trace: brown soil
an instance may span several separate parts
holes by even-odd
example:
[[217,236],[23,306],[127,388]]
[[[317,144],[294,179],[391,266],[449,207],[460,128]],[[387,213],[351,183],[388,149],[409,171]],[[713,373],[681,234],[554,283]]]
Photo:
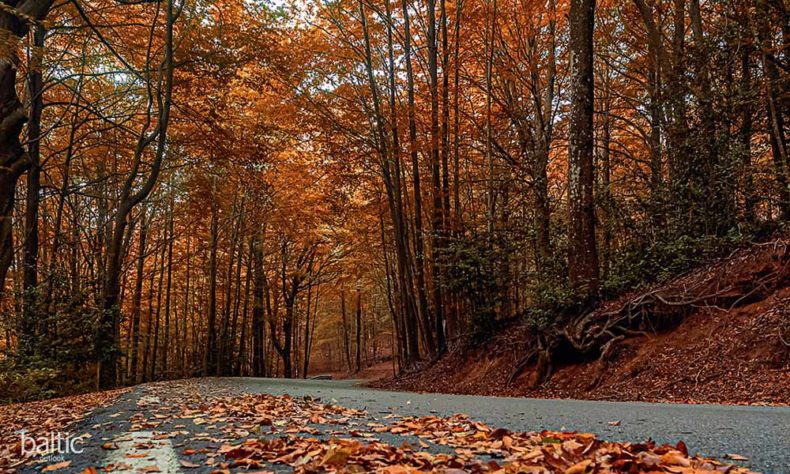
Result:
[[[488,342],[476,347],[459,347],[435,363],[421,367],[395,378],[391,377],[370,384],[377,387],[400,390],[469,394],[610,400],[634,400],[691,403],[774,404],[790,405],[790,286],[784,276],[782,280],[764,291],[753,291],[730,306],[693,306],[677,324],[664,331],[648,330],[645,336],[630,337],[616,344],[605,360],[594,359],[557,366],[550,380],[537,388],[533,388],[536,376],[534,368],[528,368],[511,383],[507,384],[517,362],[530,347],[530,333],[523,325],[513,325]],[[712,274],[718,288],[727,288],[730,274],[737,274],[742,282],[745,273],[752,273],[755,279],[763,278],[771,264],[780,275],[786,275],[788,239],[779,239],[782,248],[765,244],[742,250],[661,287],[661,291],[695,286],[695,282],[710,282]],[[603,304],[602,308],[612,308],[635,297],[631,295]]]

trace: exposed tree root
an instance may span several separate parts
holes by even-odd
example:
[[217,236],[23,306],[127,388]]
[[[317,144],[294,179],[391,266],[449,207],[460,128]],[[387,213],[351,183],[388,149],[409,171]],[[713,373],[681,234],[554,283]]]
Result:
[[[563,326],[550,328],[537,334],[531,348],[517,363],[508,380],[509,385],[529,367],[534,366],[535,377],[533,385],[538,386],[549,380],[558,361],[599,359],[600,373],[593,384],[599,383],[615,346],[626,338],[669,330],[677,326],[687,316],[702,309],[728,311],[758,300],[787,284],[790,277],[790,254],[787,250],[790,240],[783,238],[738,251],[725,260],[689,274],[670,283],[577,316]],[[787,345],[782,328],[778,328],[782,342]]]

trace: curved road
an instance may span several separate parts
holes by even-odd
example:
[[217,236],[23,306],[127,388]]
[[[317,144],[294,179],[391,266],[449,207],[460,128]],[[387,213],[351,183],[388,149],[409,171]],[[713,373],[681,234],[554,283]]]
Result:
[[[355,381],[327,381],[239,378],[195,380],[194,387],[205,397],[221,391],[286,394],[296,397],[308,396],[351,408],[365,409],[370,417],[379,419],[390,413],[412,416],[466,414],[491,426],[520,431],[537,431],[542,429],[592,432],[607,440],[640,442],[651,438],[659,443],[675,443],[682,439],[690,451],[717,458],[733,453],[749,458],[747,466],[766,473],[790,474],[790,407],[755,407],[667,404],[486,397],[381,391],[358,386]],[[160,385],[138,386],[111,406],[100,409],[74,429],[73,433],[88,433],[83,452],[64,456],[71,463],[67,469],[56,471],[81,473],[86,467],[125,463],[134,472],[155,460],[162,472],[171,473],[187,472],[208,473],[213,470],[204,464],[205,457],[189,457],[196,465],[183,470],[185,447],[215,451],[220,441],[222,427],[199,425],[190,419],[170,420],[151,428],[141,427],[139,420],[150,417],[161,400],[180,400],[182,393],[177,386]],[[149,445],[144,459],[135,460],[127,454],[142,444]],[[24,473],[39,472],[51,459],[20,469]],[[404,439],[386,439],[390,434],[382,433],[382,441],[400,444]],[[101,446],[108,442],[116,443],[119,449],[108,451]],[[272,466],[276,472],[289,472],[286,466]],[[162,432],[170,434],[163,441]]]
[[[790,474],[790,407],[775,407],[671,404],[492,397],[460,395],[426,394],[381,391],[359,386],[359,381],[336,381],[261,379],[244,378],[236,380],[248,391],[319,397],[326,401],[335,400],[342,406],[367,409],[371,415],[396,412],[402,415],[421,416],[431,414],[448,415],[464,413],[491,426],[521,431],[537,431],[542,429],[592,432],[607,440],[637,442],[652,439],[659,443],[675,443],[683,439],[691,453],[698,452],[706,456],[721,458],[730,452],[750,458],[747,463],[751,468],[774,474]],[[609,423],[620,421],[617,427]]]

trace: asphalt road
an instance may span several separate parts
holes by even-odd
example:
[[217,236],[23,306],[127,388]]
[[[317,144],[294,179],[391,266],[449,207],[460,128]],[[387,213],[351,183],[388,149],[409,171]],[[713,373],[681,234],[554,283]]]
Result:
[[[652,439],[660,443],[673,443],[683,439],[691,453],[697,452],[706,456],[721,458],[729,452],[748,457],[747,466],[766,473],[790,474],[790,407],[754,407],[533,399],[407,393],[375,390],[359,386],[353,381],[315,381],[243,378],[239,379],[202,379],[196,387],[205,397],[217,392],[287,394],[297,397],[308,396],[350,408],[366,409],[372,418],[381,418],[391,413],[415,416],[465,414],[493,426],[519,431],[532,431],[544,429],[593,432],[603,439],[637,442]],[[174,419],[154,428],[134,426],[135,421],[150,415],[156,407],[179,397],[179,393],[156,387],[141,386],[124,396],[114,405],[99,410],[73,430],[74,434],[87,433],[82,454],[67,454],[20,470],[24,473],[40,472],[43,466],[62,460],[72,461],[69,466],[56,472],[80,472],[88,466],[100,467],[119,463],[132,464],[128,472],[137,472],[153,459],[162,472],[211,472],[210,468],[181,469],[179,462],[185,447],[216,449],[221,437],[221,427],[197,426],[192,420]],[[146,451],[147,459],[134,460],[123,455],[135,445],[150,441],[156,446]],[[164,441],[157,441],[157,433],[168,430],[178,433]],[[101,446],[112,441],[121,449],[105,450]],[[400,444],[404,439],[388,440],[382,435],[382,441]],[[193,457],[186,459],[201,464],[206,458]],[[283,467],[276,470],[287,472]]]
[[[691,453],[720,458],[729,453],[739,454],[749,458],[748,466],[767,473],[790,474],[790,407],[774,407],[672,404],[515,398],[388,392],[357,386],[358,381],[285,381],[281,379],[239,379],[237,383],[242,384],[248,391],[298,396],[309,395],[337,401],[338,405],[366,409],[372,414],[398,413],[402,415],[420,416],[430,414],[449,415],[463,413],[493,426],[519,431],[534,431],[544,429],[592,432],[607,440],[636,442],[652,439],[659,443],[675,443],[683,439]],[[609,423],[620,421],[617,427]]]

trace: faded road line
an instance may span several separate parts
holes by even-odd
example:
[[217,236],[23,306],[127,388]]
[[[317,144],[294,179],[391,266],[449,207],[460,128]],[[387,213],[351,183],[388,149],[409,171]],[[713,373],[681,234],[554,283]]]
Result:
[[124,467],[132,472],[149,472],[176,473],[180,472],[178,457],[170,440],[166,435],[151,431],[135,431],[126,433],[114,439],[112,448],[103,462],[103,466],[113,465],[116,471]]

